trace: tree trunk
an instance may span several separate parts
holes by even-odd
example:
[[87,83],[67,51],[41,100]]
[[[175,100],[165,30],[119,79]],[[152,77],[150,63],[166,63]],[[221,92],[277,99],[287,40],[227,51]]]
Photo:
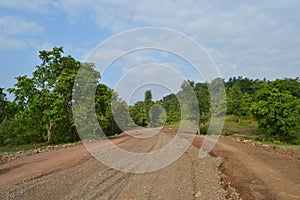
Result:
[[52,143],[52,128],[55,123],[56,122],[49,122],[48,126],[47,135],[48,143]]
[[70,124],[68,130],[70,139],[72,142],[75,141],[72,130],[72,126]]
[[96,135],[96,131],[97,133],[98,128],[97,124],[95,124],[93,128],[93,135]]
[[71,112],[67,112],[68,118],[68,131],[70,139],[71,142],[72,140],[72,142],[77,140],[77,138],[75,138],[75,136],[73,132],[73,122],[72,124],[73,120],[73,116],[72,113],[73,109],[71,106]]

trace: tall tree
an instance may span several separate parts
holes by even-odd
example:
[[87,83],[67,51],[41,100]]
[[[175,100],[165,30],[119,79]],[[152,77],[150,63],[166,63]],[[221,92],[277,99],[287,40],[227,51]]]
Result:
[[194,88],[197,98],[199,106],[200,122],[200,124],[204,124],[209,121],[208,120],[210,116],[210,95],[208,90],[207,83],[197,83]]
[[5,89],[0,87],[0,123],[3,121],[6,115],[5,106],[6,108],[7,102],[6,95],[3,90]]
[[243,112],[243,104],[242,106],[243,100],[243,94],[240,88],[236,85],[234,85],[234,86],[228,89],[227,94],[227,114],[232,114],[236,116],[242,116]]
[[72,128],[73,124],[72,120],[71,109],[72,90],[75,79],[76,74],[80,67],[80,63],[70,56],[64,57],[62,56],[63,52],[63,47],[55,47],[49,51],[44,50],[39,52],[39,57],[42,61],[41,65],[36,66],[37,70],[33,72],[33,79],[37,88],[39,88],[40,94],[39,101],[43,102],[42,107],[43,107],[44,119],[47,125],[47,139],[49,143],[53,142],[52,133],[53,135],[53,126],[59,121],[63,120],[68,126],[69,135],[73,140]]
[[75,119],[76,127],[80,135],[81,139],[87,139],[91,137],[98,137],[95,132],[99,127],[97,120],[96,112],[97,112],[95,103],[99,100],[95,95],[95,90],[97,94],[97,87],[99,80],[100,76],[99,72],[95,71],[95,65],[92,63],[82,63],[79,71],[76,77],[76,81],[73,88],[73,98],[72,107],[74,111],[73,114]]
[[144,101],[146,105],[149,104],[147,105],[151,105],[152,101],[152,94],[151,90],[146,90],[145,93],[144,97]]
[[[38,132],[40,132],[41,127],[45,127],[47,141],[50,143],[54,142],[54,136],[59,136],[56,140],[70,140],[74,139],[75,132],[72,128],[74,124],[71,113],[72,90],[76,74],[80,67],[80,63],[70,56],[63,57],[63,47],[55,47],[49,51],[43,50],[39,52],[39,57],[41,60],[41,64],[37,66],[32,75],[32,79],[26,76],[20,76],[16,78],[17,82],[14,88],[9,89],[10,92],[14,93],[15,98],[15,102],[18,106],[18,111],[20,116],[24,116],[24,113],[32,119],[39,117],[35,124],[39,124]],[[60,135],[58,134],[54,135],[54,129],[60,130],[60,132],[69,132],[69,135]]]
[[129,111],[130,111],[130,115],[133,121],[136,125],[141,126],[143,125],[143,119],[145,119],[145,114],[144,103],[143,101],[139,101],[134,104],[135,105],[130,106]]
[[181,106],[181,114],[182,114],[181,118],[185,120],[188,120],[193,121],[198,123],[199,121],[199,106],[196,95],[194,90],[195,84],[193,81],[191,81],[187,80],[189,81],[184,81],[181,86],[181,90],[176,95]]
[[150,123],[150,109],[153,104],[152,98],[152,94],[151,90],[146,90],[144,96],[144,113],[143,111],[144,116],[143,119],[147,124]]

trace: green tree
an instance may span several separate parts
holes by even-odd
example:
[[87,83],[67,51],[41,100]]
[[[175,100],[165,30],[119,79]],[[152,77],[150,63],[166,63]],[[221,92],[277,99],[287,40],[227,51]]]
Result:
[[112,107],[113,117],[113,125],[117,128],[116,133],[122,132],[122,131],[127,129],[127,127],[130,122],[130,117],[129,113],[128,106],[125,101],[117,97],[119,96],[115,95],[114,94],[114,98],[112,102],[113,108]]
[[255,95],[255,100],[252,104],[250,110],[257,119],[259,123],[259,127],[262,133],[268,136],[277,138],[283,141],[290,142],[294,141],[299,137],[300,129],[300,101],[295,97],[288,91],[279,91],[279,89],[270,87],[271,86],[265,84]]
[[[101,135],[96,135],[96,132],[99,127],[97,119],[97,108],[96,104],[99,103],[99,98],[95,96],[99,93],[97,86],[100,78],[100,72],[95,71],[95,67],[93,63],[82,63],[77,75],[75,83],[73,89],[73,100],[72,105],[73,111],[73,115],[75,119],[76,127],[80,135],[81,139],[87,139],[101,137]],[[95,93],[96,90],[96,95]]]
[[5,89],[0,87],[0,124],[3,121],[6,116],[6,111],[5,111],[7,104],[6,94],[2,91]]
[[216,78],[209,83],[208,84],[207,83],[210,94],[211,100],[210,98],[211,106],[211,114],[216,117],[219,116],[224,116],[226,113],[226,92],[224,86],[224,80],[220,78]]
[[289,91],[291,95],[296,96],[294,97],[300,98],[300,78],[290,79],[292,78],[286,78],[284,79],[278,79],[270,83],[273,86],[271,87],[277,88],[280,92]]
[[151,107],[150,112],[150,116],[151,126],[153,127],[157,127],[163,125],[163,123],[164,123],[166,119],[166,115],[165,111],[162,106],[158,104],[155,104]]
[[186,80],[188,81],[184,81],[181,86],[181,90],[178,92],[176,96],[177,96],[182,110],[181,109],[182,116],[180,117],[184,120],[189,120],[198,123],[199,121],[199,106],[196,95],[194,89],[195,85],[194,81]]
[[[135,124],[139,126],[145,126],[145,124],[149,124],[151,120],[150,119],[150,109],[154,103],[152,100],[152,94],[151,90],[146,90],[144,94],[144,101],[138,101],[133,105],[129,107],[129,112],[132,119]],[[132,125],[132,122],[128,122],[131,123]]]
[[[0,87],[0,130],[2,125],[3,126],[1,123],[4,121],[7,116],[7,107],[6,109],[8,102],[6,98],[6,95],[3,90],[5,89]],[[4,144],[5,136],[3,134],[0,134],[0,146],[3,146]],[[1,133],[1,130],[0,132]]]
[[176,95],[174,94],[170,94],[166,96],[158,103],[163,106],[163,107],[166,111],[166,124],[172,124],[180,121],[181,115],[181,108]]
[[207,85],[207,83],[197,83],[194,88],[197,98],[199,107],[200,119],[200,124],[204,124],[208,122],[210,115],[210,97]]
[[233,77],[229,78],[229,79],[225,84],[226,89],[227,89],[231,88],[235,86],[239,88],[244,95],[246,93],[251,94],[255,93],[256,89],[257,88],[253,87],[255,85],[262,82],[263,81],[257,80],[259,79],[253,80],[246,77],[238,76],[240,77]]
[[249,93],[245,93],[242,98],[241,105],[242,105],[241,108],[241,112],[242,116],[252,116],[251,112],[250,111],[251,105],[253,101],[253,95],[247,94]]
[[146,90],[145,93],[144,98],[144,102],[146,105],[147,106],[151,106],[152,102],[152,94],[151,90]]
[[227,114],[230,114],[241,117],[243,113],[243,94],[240,88],[236,85],[228,89],[227,94]]
[[143,125],[143,119],[145,119],[145,114],[144,103],[143,101],[139,101],[137,102],[132,106],[130,106],[129,111],[130,111],[130,115],[133,121],[136,125],[141,126]]
[[151,90],[146,90],[144,96],[144,110],[143,114],[144,114],[143,120],[145,119],[147,124],[151,123],[150,122],[150,117],[149,112],[150,114],[150,109],[153,104],[152,98],[152,94]]
[[43,116],[43,112],[42,107],[37,107],[37,101],[40,104],[38,96],[39,91],[36,87],[33,79],[26,76],[20,76],[16,77],[17,81],[14,88],[9,88],[8,91],[14,93],[15,98],[13,104],[16,110],[14,115],[1,126],[0,133],[6,136],[5,140],[5,144],[18,145],[27,143],[40,142],[44,140],[45,127],[42,122]]
[[[107,135],[113,135],[112,119],[113,118],[111,108],[111,100],[113,95],[113,91],[110,88],[103,84],[98,84],[97,87],[95,97],[95,106],[97,117],[97,119],[100,125],[102,131]],[[95,135],[98,128],[99,127],[95,127],[94,131],[93,131]]]
[[[26,124],[30,122],[32,127],[22,131],[22,133],[15,128],[15,133],[26,135],[26,132],[29,139],[32,132],[39,135],[40,138],[45,138],[50,143],[54,142],[76,140],[77,138],[76,132],[73,128],[74,124],[72,116],[71,104],[72,90],[76,74],[80,67],[80,63],[70,56],[63,57],[63,47],[55,47],[49,51],[43,50],[39,52],[39,57],[41,60],[41,64],[37,66],[32,75],[32,79],[26,76],[20,76],[16,78],[17,82],[14,88],[10,88],[9,92],[13,93],[15,97],[14,101],[17,106],[18,110],[14,120],[19,121],[23,118],[24,123],[21,123],[23,127],[27,127]],[[68,135],[64,134],[68,132],[70,133]],[[36,138],[33,134],[32,138]],[[35,139],[31,142],[35,142]],[[55,134],[53,133],[57,130]]]

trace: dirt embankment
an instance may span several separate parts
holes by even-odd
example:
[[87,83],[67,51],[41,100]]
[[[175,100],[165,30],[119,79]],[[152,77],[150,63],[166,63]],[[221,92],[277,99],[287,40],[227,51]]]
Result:
[[[291,200],[300,199],[300,161],[297,157],[297,153],[276,148],[265,147],[256,143],[240,141],[229,137],[221,137],[211,153],[214,156],[221,156],[224,160],[220,168],[220,169],[224,175],[222,178],[230,182],[233,187],[237,189],[242,199],[270,199],[274,200],[291,199]],[[203,140],[203,137],[197,137],[193,144],[200,147]]]

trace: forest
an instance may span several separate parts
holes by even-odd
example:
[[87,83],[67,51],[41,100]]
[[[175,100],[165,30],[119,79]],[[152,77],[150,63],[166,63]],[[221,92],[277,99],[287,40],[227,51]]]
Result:
[[[33,143],[47,143],[51,144],[73,142],[80,140],[77,132],[72,109],[73,101],[71,97],[81,92],[74,84],[77,73],[80,68],[93,75],[92,82],[96,84],[95,105],[96,117],[104,133],[108,136],[119,134],[122,130],[136,126],[150,126],[154,127],[175,124],[182,119],[181,106],[177,98],[190,99],[186,91],[192,88],[197,98],[199,110],[189,116],[197,115],[201,116],[193,120],[199,120],[200,128],[200,134],[207,134],[207,129],[213,109],[208,88],[211,83],[206,82],[202,83],[188,80],[182,83],[180,91],[176,94],[170,94],[157,101],[153,101],[151,90],[147,90],[143,101],[139,101],[132,105],[128,106],[125,101],[119,98],[117,93],[101,82],[101,76],[92,63],[81,63],[69,55],[64,57],[63,47],[55,47],[49,51],[43,50],[39,52],[40,63],[30,77],[26,75],[15,77],[16,83],[13,88],[0,88],[0,146],[14,146]],[[300,78],[292,78],[278,79],[273,81],[246,78],[240,76],[231,78],[227,80],[219,79],[213,81],[220,81],[225,85],[226,101],[219,102],[223,109],[226,107],[226,115],[257,120],[256,135],[260,135],[267,139],[294,144],[299,144],[300,138]],[[113,114],[114,109],[119,113],[129,113],[133,121],[124,118],[116,119]],[[92,136],[100,133],[98,129],[96,125],[90,131]],[[8,100],[6,92],[12,93],[14,100]],[[111,103],[112,98],[117,103],[113,110]],[[118,121],[123,123],[116,123]]]

